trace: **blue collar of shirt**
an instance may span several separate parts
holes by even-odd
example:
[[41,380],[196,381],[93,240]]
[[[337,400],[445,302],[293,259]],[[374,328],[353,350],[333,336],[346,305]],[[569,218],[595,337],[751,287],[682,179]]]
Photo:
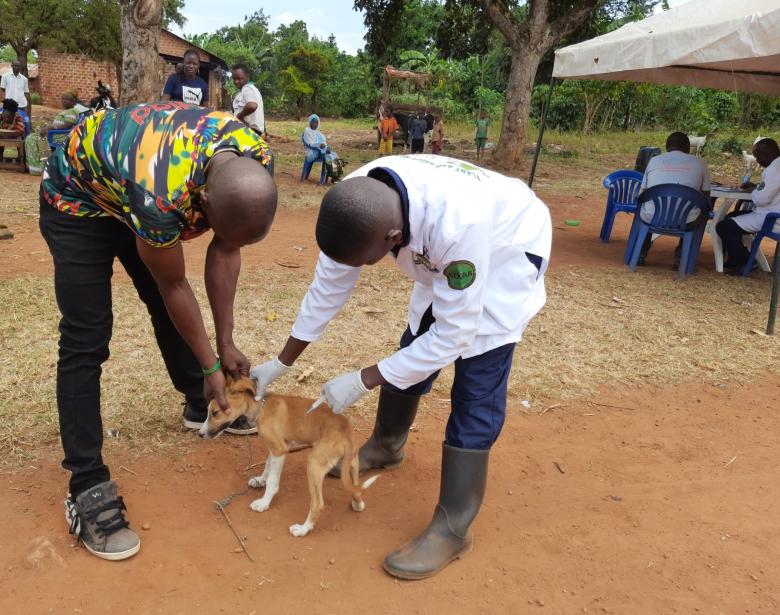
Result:
[[[411,239],[409,212],[409,203],[407,190],[403,182],[396,172],[386,167],[375,167],[369,171],[367,176],[382,182],[397,192],[401,201],[403,221],[402,238],[402,242],[401,247],[405,247],[410,243]],[[399,246],[392,250],[397,255]]]

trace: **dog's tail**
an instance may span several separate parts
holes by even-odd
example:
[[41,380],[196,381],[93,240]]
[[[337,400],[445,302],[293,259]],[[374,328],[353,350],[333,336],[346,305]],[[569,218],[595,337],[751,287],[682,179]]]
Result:
[[357,452],[352,449],[342,458],[341,477],[342,483],[346,490],[354,495],[359,494],[364,490],[368,488],[379,478],[379,474],[374,475],[365,480],[361,483],[359,479],[359,464]]

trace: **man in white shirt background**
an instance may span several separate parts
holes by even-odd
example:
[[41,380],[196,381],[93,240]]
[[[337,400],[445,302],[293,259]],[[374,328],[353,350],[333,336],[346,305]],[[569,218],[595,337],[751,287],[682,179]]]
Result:
[[432,521],[419,536],[387,556],[383,565],[389,574],[406,579],[428,578],[468,550],[473,542],[469,527],[479,511],[486,488],[489,450],[498,437],[504,422],[508,381],[514,350],[528,323],[545,303],[544,277],[551,248],[551,224],[548,209],[524,183],[462,161],[440,156],[421,154],[413,156],[387,156],[363,166],[324,194],[315,232],[321,252],[315,274],[284,349],[275,358],[250,370],[261,398],[269,384],[288,371],[309,343],[317,340],[350,297],[364,265],[371,265],[391,254],[400,270],[415,281],[408,309],[408,325],[397,352],[369,367],[339,376],[323,385],[323,397],[334,412],[341,412],[375,387],[381,386],[374,432],[360,451],[360,470],[397,467],[404,458],[404,447],[422,395],[428,393],[441,368],[454,363],[455,373],[451,396],[451,409],[444,436],[439,500]]
[[0,91],[3,95],[3,101],[7,98],[14,100],[18,103],[18,111],[24,112],[27,116],[31,118],[31,105],[28,104],[29,86],[27,77],[21,73],[21,62],[15,60],[11,63],[12,71],[4,74],[0,78]]
[[261,136],[265,135],[264,109],[262,96],[259,90],[250,80],[251,73],[246,64],[238,63],[231,68],[233,82],[238,90],[232,104],[234,115],[246,124]]
[[[752,149],[757,162],[764,168],[761,181],[758,185],[748,184],[743,186],[744,189],[752,189],[751,200],[754,206],[752,210],[733,213],[717,225],[716,230],[721,238],[728,258],[724,263],[724,269],[735,274],[740,274],[749,257],[749,251],[743,243],[743,236],[760,231],[769,212],[780,212],[780,148],[775,140],[766,138],[758,141]],[[774,226],[777,230],[780,221]]]
[[[681,132],[673,132],[668,137],[666,143],[667,152],[652,158],[649,162],[645,171],[641,187],[643,191],[654,186],[665,184],[678,184],[687,186],[700,191],[708,197],[711,189],[711,180],[710,173],[707,163],[702,158],[690,154],[690,142],[688,136]],[[656,209],[652,202],[642,203],[640,210],[640,218],[645,222],[649,223],[652,219]],[[652,237],[649,233],[640,254],[639,264],[644,264],[648,252],[651,246]],[[699,210],[694,210],[689,213],[687,222],[691,225],[707,222],[700,220]],[[675,261],[678,261],[681,249],[681,242],[675,253]]]

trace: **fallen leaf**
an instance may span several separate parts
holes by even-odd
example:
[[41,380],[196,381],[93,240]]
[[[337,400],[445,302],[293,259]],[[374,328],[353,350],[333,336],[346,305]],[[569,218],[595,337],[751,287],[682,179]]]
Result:
[[296,269],[301,267],[302,266],[298,263],[291,262],[275,261],[277,265],[287,268],[291,268]]
[[299,375],[297,376],[296,381],[296,382],[301,383],[309,376],[313,373],[314,369],[313,367],[310,367],[304,371]]
[[386,312],[384,311],[386,310],[374,307],[365,307],[361,309],[364,313],[371,314],[378,314]]
[[266,320],[269,322],[274,322],[277,318],[277,313],[274,311],[269,311],[266,316]]

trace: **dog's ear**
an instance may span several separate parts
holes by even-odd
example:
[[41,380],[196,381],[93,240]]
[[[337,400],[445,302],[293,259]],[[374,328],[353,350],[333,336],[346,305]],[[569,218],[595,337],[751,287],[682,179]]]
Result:
[[246,377],[242,377],[236,380],[228,377],[227,382],[227,388],[230,393],[245,393],[254,396],[256,391],[256,385],[253,379]]

